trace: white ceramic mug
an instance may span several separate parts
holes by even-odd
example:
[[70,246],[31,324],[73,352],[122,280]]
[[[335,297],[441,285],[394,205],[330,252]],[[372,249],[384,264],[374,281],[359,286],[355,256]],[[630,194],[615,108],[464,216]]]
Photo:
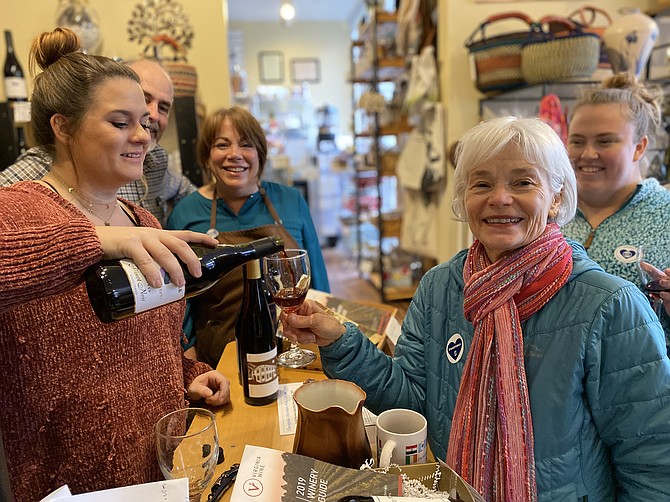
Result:
[[377,463],[379,467],[388,467],[391,463],[399,465],[407,465],[426,462],[427,454],[427,421],[420,413],[406,409],[392,409],[385,411],[378,415],[376,424],[377,446]]

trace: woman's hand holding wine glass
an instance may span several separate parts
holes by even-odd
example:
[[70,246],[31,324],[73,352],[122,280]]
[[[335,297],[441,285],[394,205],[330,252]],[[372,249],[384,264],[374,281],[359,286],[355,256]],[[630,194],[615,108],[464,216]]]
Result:
[[296,315],[289,316],[286,312],[279,317],[282,321],[285,336],[296,339],[301,343],[314,343],[319,346],[326,346],[332,343],[338,339],[346,332],[346,328],[331,311],[318,302],[307,299],[296,312],[291,312]]
[[670,315],[670,268],[663,271],[649,263],[644,261],[644,249],[639,245],[636,264],[639,273],[641,284],[657,315],[660,315],[661,305],[665,308],[666,312]]
[[[306,251],[301,249],[287,249],[279,253],[268,256],[264,259],[264,273],[266,284],[275,303],[285,314],[297,311],[303,303],[309,289],[311,278],[309,259]],[[278,356],[277,361],[279,365],[295,368],[306,366],[316,359],[314,352],[300,348],[296,343],[292,342],[289,351],[283,353]]]

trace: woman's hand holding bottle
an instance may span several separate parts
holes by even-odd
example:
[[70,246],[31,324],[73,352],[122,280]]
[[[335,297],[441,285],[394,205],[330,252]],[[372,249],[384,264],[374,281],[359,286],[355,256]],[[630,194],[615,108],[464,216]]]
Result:
[[205,234],[189,231],[170,231],[145,227],[133,227],[97,226],[96,231],[104,252],[104,259],[131,258],[145,276],[152,287],[160,287],[162,283],[160,268],[164,269],[170,277],[172,282],[178,286],[183,286],[185,282],[184,274],[177,257],[187,266],[191,275],[198,277],[202,275],[200,261],[188,243],[195,243],[210,246],[216,246],[219,241]]

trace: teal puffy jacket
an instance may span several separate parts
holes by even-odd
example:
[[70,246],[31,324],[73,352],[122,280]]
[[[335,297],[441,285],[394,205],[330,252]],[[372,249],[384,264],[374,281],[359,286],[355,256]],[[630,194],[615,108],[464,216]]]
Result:
[[[588,502],[611,501],[651,501],[670,500],[670,362],[667,356],[663,331],[647,300],[634,284],[606,273],[588,257],[581,245],[572,242],[574,266],[569,282],[540,310],[523,323],[525,363],[534,431],[537,485],[540,501],[576,501],[588,496]],[[434,456],[445,459],[453,412],[463,368],[472,339],[473,327],[463,316],[463,267],[466,251],[462,251],[449,261],[434,268],[424,276],[407,313],[393,359],[380,352],[352,325],[348,324],[345,336],[321,350],[322,363],[328,376],[353,381],[367,392],[366,406],[376,413],[396,407],[415,409],[427,416],[429,443]],[[459,352],[457,339],[459,334],[463,344]],[[450,339],[450,358],[445,352]]]

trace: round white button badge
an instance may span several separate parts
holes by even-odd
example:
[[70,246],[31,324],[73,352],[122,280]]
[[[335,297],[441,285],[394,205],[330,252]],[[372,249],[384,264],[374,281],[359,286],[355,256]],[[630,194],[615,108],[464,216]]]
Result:
[[457,333],[452,335],[448,341],[446,347],[446,354],[448,359],[450,363],[455,364],[459,362],[463,354],[464,350],[464,344],[462,336]]
[[635,263],[638,259],[639,251],[638,247],[630,245],[623,245],[616,248],[614,252],[614,258],[618,261],[622,263]]

